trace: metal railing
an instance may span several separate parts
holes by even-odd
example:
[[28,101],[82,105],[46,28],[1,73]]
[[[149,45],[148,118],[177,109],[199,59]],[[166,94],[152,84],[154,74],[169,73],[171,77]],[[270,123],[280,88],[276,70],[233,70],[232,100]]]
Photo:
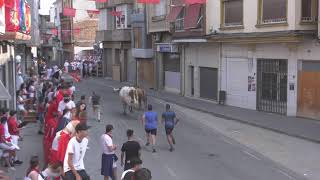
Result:
[[272,24],[279,23],[283,23],[287,22],[287,18],[278,18],[276,19],[263,19],[262,22],[264,24]]
[[319,19],[317,17],[301,17],[301,22],[315,22]]

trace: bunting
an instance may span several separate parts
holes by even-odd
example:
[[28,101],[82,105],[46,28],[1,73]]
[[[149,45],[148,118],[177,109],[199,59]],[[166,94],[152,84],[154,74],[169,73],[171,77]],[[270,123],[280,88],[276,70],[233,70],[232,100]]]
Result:
[[99,14],[101,12],[98,10],[87,10],[87,13],[90,14]]
[[76,11],[76,9],[72,8],[65,7],[63,10],[63,15],[66,16],[71,17],[75,17]]
[[106,3],[108,1],[106,0],[94,0],[98,3]]
[[51,29],[51,33],[56,36],[58,35],[58,31],[55,27],[54,29]]
[[0,0],[0,8],[2,8],[4,4],[4,0]]
[[122,15],[122,12],[120,11],[110,11],[109,14],[113,16],[117,16],[118,17]]

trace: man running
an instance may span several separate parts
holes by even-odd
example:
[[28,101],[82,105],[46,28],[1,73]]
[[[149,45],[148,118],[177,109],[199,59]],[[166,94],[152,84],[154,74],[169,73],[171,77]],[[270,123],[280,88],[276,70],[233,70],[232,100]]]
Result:
[[93,111],[98,122],[102,121],[101,120],[101,114],[100,105],[101,97],[98,95],[97,95],[95,91],[93,91],[89,101],[91,101],[92,105]]
[[162,115],[162,123],[166,124],[165,125],[165,129],[167,137],[168,142],[170,146],[169,152],[170,151],[171,153],[174,149],[173,145],[175,144],[175,139],[172,132],[174,128],[174,127],[179,121],[180,120],[176,118],[176,114],[175,113],[171,108],[169,104],[166,104],[166,110]]
[[146,137],[147,135],[147,141],[146,146],[149,146],[151,141],[152,147],[152,152],[155,153],[156,151],[155,147],[156,141],[157,130],[158,122],[158,116],[157,112],[152,111],[152,109],[153,109],[151,104],[149,104],[148,107],[148,111],[144,113],[143,117],[142,118],[143,123],[145,127]]
[[[140,153],[141,147],[139,143],[137,141],[133,140],[133,136],[134,132],[132,129],[128,129],[127,132],[128,141],[122,145],[121,152],[121,166],[125,165],[124,166],[124,171],[128,170],[128,169],[132,168],[132,164],[131,163],[132,159],[136,158],[140,158]],[[124,161],[124,156],[125,158],[125,164]]]

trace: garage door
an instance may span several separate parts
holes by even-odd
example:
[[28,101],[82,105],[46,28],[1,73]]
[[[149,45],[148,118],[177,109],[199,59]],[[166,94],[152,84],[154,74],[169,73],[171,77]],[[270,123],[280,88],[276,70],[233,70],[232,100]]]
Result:
[[320,106],[320,62],[304,61],[302,64],[302,69],[299,73],[299,77],[298,108],[298,114],[299,116],[311,118],[320,120],[320,110],[319,112]]
[[214,68],[200,67],[200,97],[202,98],[214,100],[217,100],[218,82],[218,69],[216,68]]
[[247,59],[229,58],[231,59],[227,59],[227,96],[226,100],[228,105],[240,107],[247,107],[248,103],[248,61]]
[[180,92],[180,83],[181,79],[180,68],[180,58],[179,54],[171,53],[164,53],[163,57],[164,59],[164,87],[166,91],[168,91],[178,93]]

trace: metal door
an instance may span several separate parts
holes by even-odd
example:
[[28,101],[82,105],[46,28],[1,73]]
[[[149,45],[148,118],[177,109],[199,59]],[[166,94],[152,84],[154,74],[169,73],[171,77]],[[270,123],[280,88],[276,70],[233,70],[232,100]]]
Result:
[[217,100],[218,88],[218,70],[217,68],[213,68],[201,67],[200,70],[200,97],[202,98],[214,100]]
[[287,60],[263,59],[258,59],[257,70],[257,108],[259,111],[263,111],[281,114],[286,114],[287,110],[287,70],[288,72]]

